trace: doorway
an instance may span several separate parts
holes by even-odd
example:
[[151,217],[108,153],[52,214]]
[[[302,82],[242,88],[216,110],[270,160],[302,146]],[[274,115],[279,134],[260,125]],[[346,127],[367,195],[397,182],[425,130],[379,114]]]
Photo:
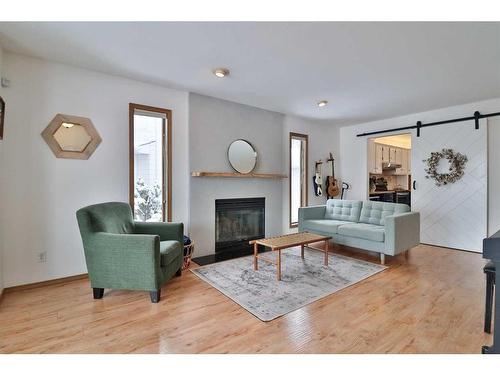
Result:
[[373,138],[368,139],[368,194],[369,200],[386,202],[401,203],[411,206],[411,181],[412,145],[412,137],[411,133],[393,135]]

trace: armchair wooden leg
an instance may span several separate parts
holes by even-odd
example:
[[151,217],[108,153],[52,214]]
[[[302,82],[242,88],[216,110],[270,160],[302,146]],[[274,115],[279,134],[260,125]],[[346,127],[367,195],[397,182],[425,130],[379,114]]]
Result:
[[151,291],[150,292],[150,298],[152,303],[158,303],[160,301],[161,295],[161,289],[157,289],[159,290]]
[[175,275],[176,277],[180,277],[182,274],[182,267],[180,268],[179,269],[176,273]]
[[104,288],[93,288],[93,298],[96,299],[102,299],[103,297],[104,292]]

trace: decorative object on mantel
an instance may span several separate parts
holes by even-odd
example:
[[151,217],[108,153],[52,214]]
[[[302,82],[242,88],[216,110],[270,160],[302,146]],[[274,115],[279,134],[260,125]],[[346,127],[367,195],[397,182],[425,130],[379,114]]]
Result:
[[0,140],[4,139],[3,138],[4,128],[5,108],[5,102],[1,96],[0,98]]
[[227,153],[229,161],[233,169],[242,174],[247,174],[253,171],[255,167],[257,159],[257,153],[251,144],[247,140],[239,139],[232,142],[229,147]]
[[[455,153],[452,149],[443,148],[441,152],[432,152],[428,159],[422,161],[428,165],[425,171],[427,173],[426,178],[430,178],[434,179],[437,186],[441,186],[453,183],[461,179],[464,174],[464,169],[468,160],[467,156],[459,153]],[[440,162],[443,158],[449,161],[449,173],[438,173],[437,168]]]
[[57,158],[78,159],[88,159],[102,141],[100,136],[89,118],[61,114],[57,114],[41,134],[43,138],[51,149]]
[[216,172],[200,171],[196,171],[191,173],[192,177],[213,177],[236,178],[255,178],[274,179],[278,179],[287,178],[287,176],[282,174],[257,173],[249,173],[245,174],[232,172]]
[[322,196],[322,160],[319,160],[315,162],[315,174],[313,177],[313,187],[315,196]]

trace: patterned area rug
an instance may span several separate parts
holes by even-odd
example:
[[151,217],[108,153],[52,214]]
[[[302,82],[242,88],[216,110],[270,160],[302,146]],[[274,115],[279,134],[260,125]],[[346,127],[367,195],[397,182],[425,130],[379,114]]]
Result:
[[[304,261],[300,256],[300,249],[287,249],[282,252],[282,281],[276,281],[276,266],[259,259],[259,271],[253,271],[253,256],[248,256],[217,263],[191,270],[195,274],[203,280],[207,282],[261,320],[269,321],[288,313],[367,278],[386,269],[388,267],[335,254],[330,254],[328,268],[323,265],[324,254],[319,251],[306,249]],[[276,257],[276,253],[267,252],[263,255],[272,259]]]

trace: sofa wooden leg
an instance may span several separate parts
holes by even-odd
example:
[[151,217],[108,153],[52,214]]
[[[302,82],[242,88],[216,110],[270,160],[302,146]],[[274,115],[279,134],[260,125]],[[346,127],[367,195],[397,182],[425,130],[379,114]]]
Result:
[[152,303],[158,303],[160,301],[161,295],[161,289],[157,289],[159,290],[151,291],[150,292],[150,298]]
[[407,250],[404,252],[405,258],[407,261],[409,258],[409,250]]
[[176,273],[175,275],[176,277],[180,277],[182,274],[182,267],[180,268],[179,269]]
[[385,254],[381,253],[380,256],[380,261],[381,265],[385,265]]
[[96,299],[102,299],[103,297],[104,292],[104,288],[93,288],[93,298]]

